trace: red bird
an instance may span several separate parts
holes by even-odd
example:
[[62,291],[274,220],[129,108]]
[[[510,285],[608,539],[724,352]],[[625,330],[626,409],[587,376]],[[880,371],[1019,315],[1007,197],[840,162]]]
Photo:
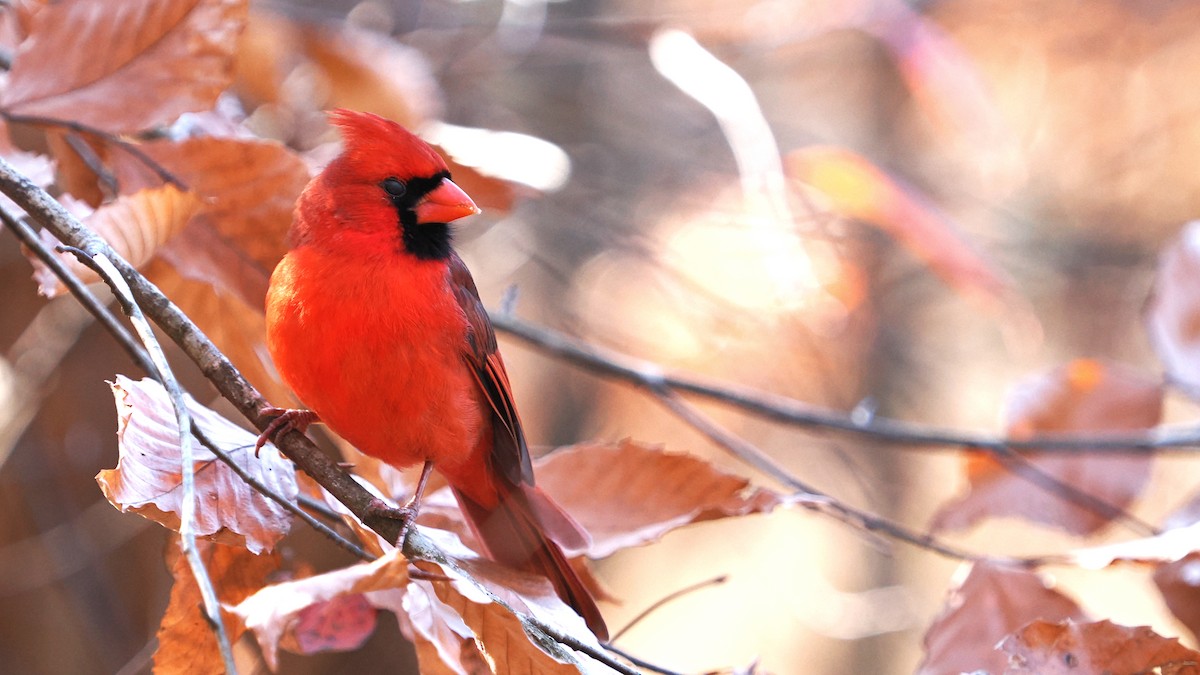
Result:
[[431,467],[436,467],[451,487],[469,524],[493,560],[549,577],[561,598],[583,616],[592,630],[604,640],[607,632],[598,608],[559,546],[582,548],[588,539],[578,525],[535,486],[530,457],[494,332],[467,267],[451,246],[450,222],[480,212],[471,199],[451,181],[445,162],[432,148],[396,123],[372,114],[338,110],[329,115],[344,137],[344,150],[303,190],[289,235],[290,250],[272,274],[267,300],[267,345],[280,374],[309,410],[269,410],[280,415],[260,438],[260,443],[290,428],[303,429],[320,420],[361,451],[399,468],[425,463],[407,518],[414,516]]

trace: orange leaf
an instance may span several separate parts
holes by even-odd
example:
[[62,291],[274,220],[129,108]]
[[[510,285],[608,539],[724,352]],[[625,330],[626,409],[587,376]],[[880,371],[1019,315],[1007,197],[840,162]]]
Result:
[[67,0],[47,5],[31,16],[28,36],[17,50],[0,105],[13,114],[71,120],[112,132],[133,132],[168,123],[185,112],[209,109],[232,79],[232,55],[238,33],[244,25],[247,8],[246,0],[104,0]]
[[[251,307],[262,308],[270,271],[287,250],[286,237],[296,200],[309,178],[308,168],[299,157],[282,145],[274,142],[226,138],[198,138],[179,142],[146,143],[141,149],[181,179],[205,201],[205,208],[179,242],[164,253],[183,276],[207,283],[224,292],[238,295]],[[138,181],[157,180],[148,176],[144,170],[125,162],[120,168],[122,189]]]
[[964,579],[951,593],[941,614],[926,632],[924,640],[925,656],[917,671],[918,675],[956,675],[960,673],[981,671],[999,673],[1006,663],[1004,656],[995,650],[996,643],[1007,634],[1035,619],[1059,620],[1082,617],[1082,611],[1072,599],[1049,587],[1039,574],[1027,571],[1007,569],[983,563],[976,563],[963,569],[969,570]]
[[437,675],[445,674],[470,675],[482,675],[491,673],[472,631],[455,611],[440,601],[430,582],[415,582],[410,584],[403,598],[403,605],[397,613],[402,631],[415,645],[422,674]]
[[[159,188],[142,190],[134,194],[120,197],[110,203],[104,205],[83,219],[84,223],[107,242],[122,257],[135,267],[142,268],[167,242],[181,231],[193,216],[200,211],[202,204],[193,194],[181,191],[170,184]],[[42,261],[30,253],[29,257],[35,269],[34,277],[39,283],[39,292],[48,297],[55,297],[66,292],[66,288]],[[97,281],[99,277],[94,271],[80,263],[71,255],[62,252],[60,256],[83,282]],[[51,248],[58,243],[51,234],[43,230],[42,237]]]
[[1195,675],[1200,672],[1200,653],[1182,646],[1176,638],[1165,638],[1156,634],[1148,627],[1125,627],[1106,621],[1090,623],[1075,623],[1069,620],[1061,623],[1035,621],[1003,640],[999,647],[1010,657],[1006,675],[1100,673],[1129,674],[1154,672],[1166,675]]
[[706,461],[690,455],[670,453],[626,440],[614,446],[585,444],[562,449],[547,456],[537,466],[538,485],[569,512],[590,534],[593,540],[586,554],[594,558],[604,557],[622,548],[641,545],[655,541],[671,530],[695,522],[770,511],[784,501],[781,496],[761,488],[752,488],[746,479],[722,472]]
[[1145,315],[1148,332],[1158,356],[1171,376],[1189,385],[1185,390],[1195,396],[1200,385],[1200,295],[1197,291],[1195,280],[1200,276],[1200,221],[1193,221],[1186,226],[1178,238],[1163,250],[1150,300]]
[[[101,471],[96,478],[109,501],[123,512],[132,511],[177,531],[182,503],[179,435],[172,405],[162,386],[150,379],[134,381],[119,375],[112,387],[118,410],[118,443],[120,456],[116,469]],[[196,485],[196,533],[226,543],[243,546],[256,553],[271,549],[290,527],[291,514],[251,487],[199,443],[194,444]],[[251,475],[286,498],[293,499],[297,491],[293,466],[272,447],[265,447],[258,458],[253,457],[255,436],[188,398],[188,408],[194,420],[214,442],[237,459]]]
[[[203,601],[187,560],[179,551],[178,538],[174,538],[167,551],[167,561],[175,580],[168,605],[156,636],[159,644],[154,656],[155,672],[177,674],[222,672],[223,665],[212,628],[203,612]],[[221,603],[227,605],[238,603],[262,587],[282,563],[278,553],[256,555],[241,547],[227,546],[211,542],[199,541],[198,546],[207,573]],[[224,610],[222,615],[230,642],[236,642],[246,628],[236,616]]]
[[[1152,428],[1161,421],[1163,392],[1161,384],[1125,366],[1082,358],[1048,373],[1017,383],[1008,398],[1008,434],[1016,439],[1054,432],[1085,432],[1126,431]],[[967,454],[968,492],[942,506],[934,518],[934,529],[958,529],[968,527],[987,517],[1015,516],[1039,523],[1056,526],[1075,534],[1089,534],[1108,524],[1111,514],[1104,514],[1007,470],[988,454],[976,452]],[[1029,463],[1045,474],[1120,509],[1127,508],[1140,493],[1149,475],[1152,458],[1148,455],[1130,456],[1032,452],[1022,453]]]

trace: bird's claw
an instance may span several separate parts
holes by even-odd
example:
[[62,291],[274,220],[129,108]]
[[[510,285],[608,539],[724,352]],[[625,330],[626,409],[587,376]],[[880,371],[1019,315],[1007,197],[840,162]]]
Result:
[[396,539],[396,544],[402,543],[415,520],[418,512],[411,503],[401,507],[395,507],[378,498],[374,498],[367,505],[365,516],[365,520],[378,520],[382,519],[399,521],[400,525],[399,533]]
[[260,409],[260,415],[275,418],[267,426],[259,436],[255,445],[255,456],[258,457],[262,446],[279,436],[293,430],[304,433],[311,424],[320,421],[318,414],[310,410],[278,408],[271,406]]

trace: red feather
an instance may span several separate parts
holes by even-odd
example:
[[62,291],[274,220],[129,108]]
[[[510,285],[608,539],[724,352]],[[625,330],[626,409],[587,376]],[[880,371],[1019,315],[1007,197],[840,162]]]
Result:
[[345,138],[345,151],[308,185],[299,201],[289,238],[292,248],[272,275],[267,304],[268,347],[283,379],[321,420],[361,451],[401,468],[428,461],[445,476],[487,554],[500,562],[549,577],[562,599],[576,609],[602,639],[607,633],[600,612],[562,550],[584,548],[587,534],[535,486],[525,438],[494,333],[467,267],[451,249],[445,224],[428,218],[451,220],[476,211],[473,203],[450,181],[444,161],[432,148],[397,124],[374,115],[341,110],[330,114]]

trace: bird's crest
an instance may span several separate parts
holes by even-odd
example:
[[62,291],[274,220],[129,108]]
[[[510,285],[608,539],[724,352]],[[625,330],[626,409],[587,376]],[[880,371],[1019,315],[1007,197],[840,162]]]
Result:
[[343,109],[336,109],[328,113],[330,122],[339,129],[344,141],[344,151],[339,159],[347,164],[353,173],[364,179],[381,179],[388,176],[397,176],[404,179],[431,176],[446,170],[445,161],[432,147],[397,123],[374,114]]

